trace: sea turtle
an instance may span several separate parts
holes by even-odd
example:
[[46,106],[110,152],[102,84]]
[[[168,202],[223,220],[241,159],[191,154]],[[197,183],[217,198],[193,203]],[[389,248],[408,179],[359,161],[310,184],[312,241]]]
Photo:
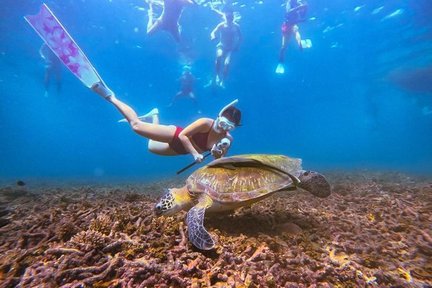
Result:
[[155,214],[159,216],[163,215],[170,216],[182,210],[188,210],[186,220],[188,228],[188,236],[193,245],[202,250],[208,250],[214,248],[215,242],[203,226],[205,212],[217,212],[233,210],[240,207],[247,206],[266,198],[277,192],[294,190],[299,187],[319,197],[328,197],[331,192],[330,186],[324,176],[316,172],[301,170],[301,159],[288,157],[283,155],[251,154],[223,158],[215,160],[191,174],[187,179],[185,187],[169,189],[155,206]]

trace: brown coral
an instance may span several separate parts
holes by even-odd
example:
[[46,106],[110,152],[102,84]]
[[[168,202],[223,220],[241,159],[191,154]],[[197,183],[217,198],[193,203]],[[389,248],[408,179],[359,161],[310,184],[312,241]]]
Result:
[[90,224],[89,229],[95,231],[99,232],[105,235],[109,235],[113,226],[112,219],[111,221],[110,217],[104,214],[100,214],[102,215],[98,215],[97,218],[92,220]]
[[[416,180],[400,174],[361,174],[334,174],[330,177],[335,193],[326,199],[319,199],[301,191],[284,193],[232,214],[207,216],[205,225],[217,240],[216,250],[204,252],[197,250],[188,242],[183,212],[168,218],[153,218],[152,210],[157,195],[144,194],[139,191],[162,191],[162,186],[179,186],[183,183],[158,183],[110,187],[92,186],[69,188],[46,188],[10,198],[13,214],[8,224],[0,228],[0,281],[4,287],[22,286],[69,287],[263,287],[304,287],[425,286],[432,285],[432,247],[430,224],[432,220],[432,185],[426,180]],[[7,196],[14,195],[9,189],[5,189]]]
[[71,239],[68,243],[68,246],[78,249],[82,251],[87,252],[93,250],[101,250],[111,242],[110,238],[98,231],[89,230],[85,231],[82,231],[75,235]]

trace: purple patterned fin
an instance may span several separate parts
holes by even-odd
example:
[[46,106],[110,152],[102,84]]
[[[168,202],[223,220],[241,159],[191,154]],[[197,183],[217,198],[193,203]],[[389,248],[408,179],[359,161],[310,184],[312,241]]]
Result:
[[47,45],[56,55],[70,71],[88,87],[90,88],[97,82],[103,82],[99,75],[83,52],[51,11],[46,4],[42,4],[41,9],[37,15],[24,16],[25,19],[33,28],[45,42]]

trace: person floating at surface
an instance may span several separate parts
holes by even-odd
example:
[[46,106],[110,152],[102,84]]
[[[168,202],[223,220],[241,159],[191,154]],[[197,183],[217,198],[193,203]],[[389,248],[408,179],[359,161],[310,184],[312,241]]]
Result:
[[210,36],[211,40],[216,39],[218,34],[219,42],[217,45],[215,67],[216,72],[215,79],[215,84],[221,87],[224,87],[224,83],[228,74],[231,58],[232,52],[236,51],[238,50],[242,40],[242,35],[240,30],[240,26],[234,22],[234,15],[232,11],[223,12],[224,18],[223,22],[219,23],[211,33]]
[[[147,29],[147,34],[152,34],[160,30],[164,30],[168,32],[172,35],[176,42],[180,42],[181,39],[180,34],[180,29],[179,20],[182,13],[183,9],[186,5],[195,4],[195,0],[149,0],[148,20]],[[160,16],[156,19],[154,19],[154,9],[153,5],[157,5],[162,7],[162,12]]]
[[199,115],[201,112],[198,108],[198,103],[193,90],[196,79],[191,72],[191,67],[187,65],[183,66],[183,71],[181,76],[179,79],[181,87],[180,86],[180,91],[177,92],[169,106],[172,106],[178,99],[183,97],[190,98],[194,103],[198,110],[197,111]]
[[284,64],[285,60],[285,52],[290,36],[294,34],[298,46],[301,50],[304,48],[310,48],[312,45],[310,39],[302,40],[301,37],[298,26],[297,24],[306,20],[306,14],[308,6],[307,4],[301,0],[287,0],[285,6],[285,13],[284,20],[281,27],[282,37],[282,42],[279,55],[279,62],[275,72],[278,74],[284,74],[285,70]]
[[[240,125],[241,117],[241,112],[234,106],[239,100],[235,100],[223,108],[216,119],[204,118],[200,118],[184,128],[173,125],[163,125],[159,124],[158,109],[156,108],[144,116],[138,117],[135,111],[129,106],[115,97],[114,93],[107,88],[103,83],[99,82],[93,85],[92,90],[99,94],[116,107],[123,115],[129,123],[131,127],[136,133],[149,139],[148,147],[149,151],[156,154],[169,156],[187,154],[191,154],[196,162],[200,162],[204,159],[203,152],[210,151],[215,158],[223,157],[228,151],[228,147],[221,151],[219,148],[222,140],[227,138],[231,144],[233,138],[229,132]],[[146,119],[151,118],[151,123],[144,122],[140,119]]]
[[45,95],[47,98],[50,84],[52,78],[55,78],[56,84],[57,93],[60,93],[61,87],[61,69],[62,63],[50,48],[44,43],[43,43],[39,49],[39,53],[41,57],[45,63],[45,72],[44,79]]
[[234,18],[233,22],[237,23],[241,20],[241,16],[240,13],[235,11],[234,7],[234,3],[232,3],[232,0],[223,0],[215,3],[211,1],[208,5],[213,12],[217,13],[220,17],[224,18],[226,12],[227,13],[233,13],[234,17]]
[[219,15],[223,17],[224,17],[224,12],[233,12],[234,10],[232,0],[220,0],[222,1],[213,2],[209,2],[208,6],[209,6],[211,10],[215,12]]

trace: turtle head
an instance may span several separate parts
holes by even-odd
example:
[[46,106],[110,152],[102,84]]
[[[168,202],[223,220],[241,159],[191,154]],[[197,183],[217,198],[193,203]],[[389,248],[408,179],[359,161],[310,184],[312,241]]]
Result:
[[156,216],[171,216],[180,211],[189,209],[192,205],[192,200],[186,187],[179,188],[165,189],[167,190],[165,194],[159,201],[156,205],[154,209]]
[[331,186],[323,175],[313,171],[304,171],[304,170],[300,172],[299,178],[300,182],[297,186],[309,192],[315,196],[322,198],[328,197],[331,193]]

